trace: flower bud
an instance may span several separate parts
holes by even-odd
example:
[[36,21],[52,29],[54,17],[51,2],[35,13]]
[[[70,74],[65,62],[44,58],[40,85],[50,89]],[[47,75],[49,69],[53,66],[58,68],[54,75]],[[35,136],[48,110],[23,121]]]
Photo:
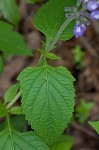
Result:
[[99,20],[99,10],[94,10],[96,11],[91,12],[91,19],[94,20]]
[[74,31],[73,29],[74,34],[76,37],[77,38],[83,35],[86,29],[86,26],[83,24],[79,23],[74,26]]
[[90,11],[93,11],[99,7],[98,1],[96,0],[92,0],[90,1],[89,1],[87,5],[87,9]]

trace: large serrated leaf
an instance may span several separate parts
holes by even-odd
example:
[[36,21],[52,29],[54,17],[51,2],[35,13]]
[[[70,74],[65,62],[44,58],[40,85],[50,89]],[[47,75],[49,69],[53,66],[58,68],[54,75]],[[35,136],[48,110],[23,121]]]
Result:
[[9,53],[11,54],[22,55],[27,56],[31,56],[32,54],[32,53],[28,47],[25,43],[23,37],[18,33],[13,31],[13,27],[10,25],[2,21],[0,21],[0,50],[9,54]]
[[[61,27],[66,20],[64,8],[65,10],[65,7],[70,6],[74,6],[76,2],[76,0],[70,1],[72,0],[50,0],[50,1],[43,5],[39,11],[38,11],[36,16],[35,17],[33,21],[33,23],[38,30],[39,30],[46,35],[47,40],[47,44],[48,44],[53,41],[53,40]],[[62,40],[67,40],[71,38],[72,36],[73,38],[73,33],[74,21],[69,24],[61,35],[60,38]]]
[[74,79],[68,70],[63,67],[58,67],[54,68],[49,66],[41,66],[43,67],[31,68],[33,67],[27,68],[19,75],[18,80],[20,80],[20,85],[22,92],[22,99],[23,113],[25,114],[26,118],[31,125],[34,130],[46,143],[50,145],[56,141],[64,130],[68,123],[69,123],[72,116],[72,113],[74,109],[74,95],[75,97],[73,83]]
[[6,19],[12,23],[17,26],[19,22],[19,12],[18,7],[15,0],[0,0],[0,11],[1,11],[5,18]]
[[49,150],[48,146],[36,135],[32,132],[27,132],[23,133],[13,130],[10,128],[8,130],[8,128],[0,132],[0,150]]

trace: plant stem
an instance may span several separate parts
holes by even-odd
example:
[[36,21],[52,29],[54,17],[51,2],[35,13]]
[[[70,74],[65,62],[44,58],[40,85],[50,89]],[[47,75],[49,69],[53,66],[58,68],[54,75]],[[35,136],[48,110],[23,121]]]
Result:
[[52,50],[59,39],[61,35],[67,26],[71,21],[75,19],[75,15],[73,15],[67,19],[62,25],[58,31],[54,39],[51,44],[46,47],[46,51],[48,51]]
[[16,102],[21,95],[22,94],[20,90],[17,94],[6,107],[8,109]]
[[[66,28],[69,23],[75,19],[75,15],[73,15],[67,19],[62,25],[58,31],[55,37],[51,43],[51,41],[47,44],[49,45],[46,45],[45,51],[48,52],[54,48],[55,46],[55,45],[59,39],[61,35]],[[40,66],[42,63],[43,56],[42,54],[38,62],[37,66]]]

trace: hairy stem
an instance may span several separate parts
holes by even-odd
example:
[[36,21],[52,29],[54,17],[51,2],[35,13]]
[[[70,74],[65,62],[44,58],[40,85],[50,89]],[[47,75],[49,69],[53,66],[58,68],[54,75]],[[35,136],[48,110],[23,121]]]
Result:
[[20,90],[17,94],[6,107],[8,109],[16,102],[21,95],[22,94]]
[[46,51],[48,51],[52,50],[59,39],[61,35],[66,28],[69,23],[76,18],[75,17],[73,14],[72,16],[67,19],[62,25],[58,31],[54,39],[51,43],[50,45],[46,46]]
[[[75,17],[73,14],[72,16],[67,19],[62,25],[58,31],[55,37],[52,42],[50,41],[51,42],[47,45],[46,46],[45,51],[48,52],[54,48],[61,35],[66,28],[69,23],[76,18]],[[42,63],[43,56],[42,54],[38,62],[37,66],[40,66]]]

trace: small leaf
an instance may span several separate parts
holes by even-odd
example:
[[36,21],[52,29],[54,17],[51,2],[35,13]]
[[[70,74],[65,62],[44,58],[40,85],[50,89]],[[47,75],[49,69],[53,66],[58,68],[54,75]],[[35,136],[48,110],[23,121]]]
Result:
[[19,83],[16,83],[16,84],[10,87],[6,92],[4,96],[4,100],[6,104],[7,103],[11,101],[16,95],[19,89]]
[[12,54],[18,55],[31,56],[32,54],[30,50],[25,43],[23,37],[18,33],[13,31],[13,27],[10,25],[2,21],[0,21],[0,50],[7,53]]
[[56,67],[56,68],[48,66],[43,66],[41,67],[33,68],[31,67],[27,68],[19,75],[18,79],[20,82],[20,86],[22,93],[22,103],[23,113],[25,114],[26,118],[31,125],[34,130],[46,143],[50,145],[52,144],[60,137],[64,130],[67,126],[71,119],[73,111],[74,111],[74,95],[75,97],[73,83],[74,79],[68,70],[63,67]]
[[0,74],[2,72],[3,68],[3,60],[1,56],[0,57]]
[[76,110],[76,118],[78,118],[79,122],[82,124],[87,120],[90,115],[90,112],[91,110],[94,106],[94,102],[87,102],[83,99],[81,99],[80,102],[81,103],[77,106],[75,112]]
[[43,56],[45,53],[46,52],[42,49],[38,49],[38,50]]
[[72,147],[74,143],[74,140],[72,136],[68,135],[62,135],[59,139],[51,148],[51,150],[71,150]]
[[56,60],[61,58],[56,55],[52,53],[47,53],[46,56],[46,58],[51,59],[55,59]]
[[12,107],[10,110],[10,113],[17,115],[21,115],[23,112],[22,111],[22,107],[18,106],[14,106],[16,107]]
[[19,21],[19,12],[18,7],[15,0],[0,0],[0,9],[5,18],[6,19],[16,26],[18,25]]
[[84,66],[83,62],[84,56],[84,52],[78,44],[76,47],[72,49],[73,57],[73,64],[75,65],[76,69],[77,69],[81,70]]
[[83,60],[84,56],[84,53],[79,45],[78,45],[73,49],[72,50],[72,51],[74,58],[73,57],[74,64],[81,64]]
[[0,101],[0,117],[3,117],[7,115],[7,109],[6,108],[3,104],[1,100]]
[[91,122],[90,120],[88,123],[95,129],[98,134],[99,134],[99,121]]
[[[70,1],[72,0],[51,0],[49,1],[41,7],[41,8],[37,13],[37,14],[34,19],[33,22],[33,23],[38,30],[39,30],[46,35],[47,40],[46,44],[49,45],[53,40],[57,34],[59,30],[62,26],[65,21],[66,21],[66,16],[65,18],[66,12],[64,11],[65,7],[71,6],[75,6],[76,2],[76,0]],[[75,23],[73,20],[66,28],[64,31],[64,32],[61,33],[60,40],[68,40],[73,37],[73,28]]]

